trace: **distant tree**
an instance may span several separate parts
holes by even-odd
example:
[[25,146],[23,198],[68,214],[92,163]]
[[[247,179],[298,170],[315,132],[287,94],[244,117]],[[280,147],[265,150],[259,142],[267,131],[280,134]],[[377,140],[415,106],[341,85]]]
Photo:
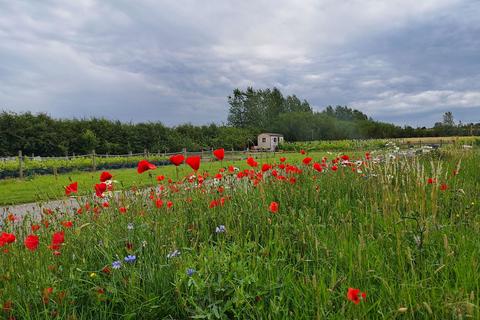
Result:
[[448,111],[443,116],[443,123],[441,123],[445,126],[451,127],[455,126],[454,118],[452,112]]
[[272,124],[278,116],[284,113],[297,112],[312,112],[312,109],[306,100],[301,101],[296,95],[284,97],[278,88],[256,90],[250,87],[244,91],[237,89],[234,90],[232,95],[228,97],[229,109],[228,121],[229,125],[239,128],[249,128],[262,131],[271,129]]

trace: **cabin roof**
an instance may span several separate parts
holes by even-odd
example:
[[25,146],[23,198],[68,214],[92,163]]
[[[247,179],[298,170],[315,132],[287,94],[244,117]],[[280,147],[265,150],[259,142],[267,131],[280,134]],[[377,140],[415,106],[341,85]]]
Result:
[[283,136],[282,134],[274,133],[262,133],[258,135],[262,135],[277,136],[281,137]]

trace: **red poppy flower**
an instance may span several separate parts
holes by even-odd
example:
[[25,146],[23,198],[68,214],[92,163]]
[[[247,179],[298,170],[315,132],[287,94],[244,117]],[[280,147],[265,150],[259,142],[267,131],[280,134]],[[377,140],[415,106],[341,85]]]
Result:
[[163,207],[163,200],[159,198],[157,200],[156,198],[155,204],[157,208],[159,208]]
[[209,208],[213,208],[219,205],[219,202],[218,201],[214,199],[214,200],[211,201],[209,207]]
[[342,155],[341,158],[342,160],[347,161],[350,159],[348,155]]
[[263,164],[261,169],[263,173],[264,172],[265,172],[271,169],[272,167],[271,165],[267,164]]
[[39,237],[35,235],[29,235],[25,238],[24,243],[25,247],[29,250],[33,252],[34,251],[38,248],[39,242]]
[[103,182],[99,184],[95,184],[95,188],[96,194],[98,197],[103,197],[103,193],[107,190],[107,185]]
[[306,165],[308,165],[312,160],[312,158],[311,157],[307,157],[303,159],[302,162]]
[[53,288],[49,287],[50,288],[45,288],[43,291],[42,297],[43,301],[44,304],[48,304],[50,299],[50,296],[53,292]]
[[173,206],[173,202],[172,201],[168,201],[167,204],[167,208],[171,208]]
[[432,184],[436,183],[436,179],[432,178],[428,178],[427,182],[428,184]]
[[334,164],[331,168],[332,171],[337,171],[338,169],[339,168],[335,165]]
[[253,157],[249,157],[247,160],[247,164],[252,167],[257,167],[258,165],[258,164],[254,159]]
[[72,193],[77,193],[78,191],[78,183],[76,182],[74,182],[69,185],[65,187],[65,193],[67,196],[71,194]]
[[60,244],[64,243],[64,231],[59,231],[61,232],[55,232],[52,236],[52,243],[55,244]]
[[153,170],[157,168],[156,167],[154,164],[150,163],[146,160],[142,160],[138,163],[137,172],[140,174],[144,172],[149,170]]
[[61,232],[57,232],[52,235],[52,241],[50,247],[50,249],[55,250],[59,250],[62,243],[63,245],[64,241],[64,233],[62,230]]
[[127,212],[127,208],[125,207],[120,207],[119,209],[120,213],[126,213]]
[[177,166],[181,165],[184,161],[184,156],[180,154],[178,154],[170,157],[170,162],[176,166]]
[[365,292],[361,292],[360,289],[350,288],[348,288],[347,295],[347,299],[351,301],[355,304],[359,304],[360,300],[360,296],[364,299],[366,298],[366,294]]
[[40,225],[34,224],[35,225],[31,225],[31,229],[33,233],[34,232],[40,229]]
[[71,221],[64,221],[61,223],[64,227],[69,228],[73,227],[73,222]]
[[270,212],[275,214],[276,213],[277,213],[279,208],[279,204],[276,202],[271,202],[269,206],[269,210]]
[[448,188],[447,184],[443,183],[442,185],[441,183],[440,190],[443,191],[444,191],[448,189]]
[[105,208],[108,208],[110,205],[108,201],[104,201],[106,202],[103,202],[102,206]]
[[105,171],[101,173],[100,177],[100,181],[103,182],[113,179],[111,178],[113,177],[109,172]]
[[323,171],[321,170],[323,170],[321,165],[318,163],[314,163],[313,167],[316,171],[321,172]]
[[286,161],[286,158],[285,157],[281,157],[280,159],[280,163],[281,161],[282,163]]
[[164,180],[166,178],[162,175],[158,175],[156,178],[158,182],[159,180],[159,182]]
[[0,247],[2,247],[6,244],[12,243],[15,242],[16,238],[14,234],[7,233],[3,232],[0,237]]
[[213,151],[214,156],[219,160],[223,160],[224,159],[225,151],[222,147],[221,149],[217,149]]
[[306,154],[305,150],[302,149],[301,151],[300,149],[300,153],[303,155],[305,155]]
[[186,163],[195,171],[197,171],[198,170],[200,166],[200,162],[201,160],[200,156],[191,156],[186,159]]

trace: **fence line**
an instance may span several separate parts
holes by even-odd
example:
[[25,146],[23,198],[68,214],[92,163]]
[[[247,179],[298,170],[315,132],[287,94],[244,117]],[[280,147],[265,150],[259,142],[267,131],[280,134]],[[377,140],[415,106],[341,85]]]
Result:
[[[210,161],[214,158],[212,149],[190,152],[185,149],[181,151],[172,153],[162,152],[156,152],[152,153],[146,150],[142,153],[132,153],[120,155],[113,155],[107,154],[99,155],[92,151],[92,153],[84,155],[75,155],[59,157],[55,157],[25,156],[20,150],[17,157],[5,157],[0,159],[4,163],[11,163],[10,169],[2,169],[0,166],[0,179],[14,177],[22,178],[26,175],[33,174],[52,174],[56,176],[60,173],[69,172],[73,170],[82,170],[95,171],[100,168],[107,169],[124,168],[135,167],[137,159],[142,158],[152,161],[159,165],[165,165],[170,164],[169,158],[173,155],[181,154],[186,157],[195,155],[200,156],[202,160],[206,162]],[[275,151],[257,150],[254,151],[248,150],[237,151],[233,150],[225,150],[225,159],[232,160],[240,160],[252,155],[260,155],[267,157],[271,154],[275,155]],[[47,161],[59,162],[51,165],[41,165],[40,163]],[[81,160],[83,158],[87,162],[79,163],[75,163],[75,160]],[[29,168],[27,167],[33,163],[38,163],[38,166],[33,165]],[[107,160],[112,157],[111,163]],[[126,159],[118,161],[118,158]],[[130,157],[133,160],[129,161]],[[117,158],[117,160],[112,159]]]
[[[60,160],[60,161],[84,158],[91,158],[94,156],[98,158],[119,158],[142,157],[154,157],[152,156],[161,157],[168,157],[179,154],[188,155],[204,155],[211,154],[214,149],[207,149],[209,150],[197,151],[191,151],[167,152],[148,152],[140,153],[118,154],[100,154],[92,153],[81,155],[73,155],[52,157],[40,156],[35,156],[21,155],[23,160],[35,161],[39,161]],[[265,153],[269,153],[274,152],[269,150],[262,150],[260,149],[255,151],[251,150],[225,150],[225,154],[235,154],[244,153],[254,154]],[[17,156],[1,157],[0,161],[6,162],[11,161],[18,161],[20,154]]]

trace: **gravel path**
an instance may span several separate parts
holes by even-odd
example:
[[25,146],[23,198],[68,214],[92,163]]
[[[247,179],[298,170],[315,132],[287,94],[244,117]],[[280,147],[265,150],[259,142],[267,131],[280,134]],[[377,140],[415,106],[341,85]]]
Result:
[[59,209],[61,210],[78,208],[78,200],[74,198],[69,198],[67,199],[59,200],[55,200],[43,203],[30,203],[10,206],[6,206],[0,207],[0,216],[4,218],[9,214],[13,214],[20,219],[26,215],[32,215],[32,217],[39,217],[42,210],[47,208],[52,210]]

